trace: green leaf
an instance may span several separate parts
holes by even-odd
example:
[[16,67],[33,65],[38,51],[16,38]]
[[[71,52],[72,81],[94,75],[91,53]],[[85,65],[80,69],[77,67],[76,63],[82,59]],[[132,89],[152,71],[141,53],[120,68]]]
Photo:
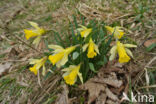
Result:
[[149,47],[146,48],[146,49],[148,52],[155,48],[156,47],[156,43],[151,44]]
[[54,32],[54,34],[55,40],[57,44],[63,46],[64,48],[64,44],[62,39],[61,38],[61,37],[58,32]]
[[78,28],[78,25],[76,17],[73,15],[74,23],[76,28]]
[[97,72],[94,67],[94,64],[93,63],[89,63],[89,67],[94,73],[98,73]]
[[78,52],[74,52],[73,55],[72,59],[73,58],[74,61],[79,55],[79,53]]
[[76,35],[75,37],[74,27],[73,29],[73,24],[71,22],[70,25],[72,33],[72,37],[73,43],[72,44],[74,45],[79,42],[77,39]]
[[106,56],[104,54],[104,63],[105,65],[108,61]]
[[104,65],[104,61],[100,61],[96,63],[98,64],[96,65]]

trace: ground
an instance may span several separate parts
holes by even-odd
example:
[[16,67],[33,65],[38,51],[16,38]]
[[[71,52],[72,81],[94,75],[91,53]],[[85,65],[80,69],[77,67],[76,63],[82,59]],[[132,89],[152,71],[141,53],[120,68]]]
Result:
[[[43,51],[46,52],[46,45],[43,40],[37,49],[31,46],[31,41],[26,41],[23,30],[24,29],[29,27],[28,21],[34,21],[38,23],[45,28],[51,30],[57,31],[62,34],[61,38],[64,38],[66,34],[70,33],[69,27],[69,23],[73,21],[73,14],[77,19],[79,23],[83,15],[86,23],[94,18],[98,21],[104,21],[108,25],[119,25],[124,27],[128,37],[129,42],[137,44],[137,48],[133,50],[134,58],[133,60],[124,66],[118,65],[114,66],[122,69],[127,70],[123,73],[116,70],[117,76],[121,75],[125,83],[124,89],[128,91],[131,87],[135,92],[149,93],[156,94],[156,49],[154,48],[150,50],[148,48],[151,44],[155,42],[156,36],[156,2],[153,0],[85,0],[18,0],[1,0],[0,5],[0,65],[4,65],[0,67],[0,103],[3,104],[52,104],[54,103],[59,104],[66,104],[70,103],[79,104],[84,104],[91,101],[97,99],[91,103],[101,104],[97,101],[102,95],[95,95],[95,99],[91,98],[88,86],[92,86],[94,90],[95,83],[88,83],[93,80],[91,79],[83,86],[79,85],[75,86],[69,86],[65,85],[60,73],[58,71],[54,71],[51,75],[40,79],[42,87],[39,85],[37,76],[33,74],[28,70],[29,68],[28,59],[32,58],[36,58],[41,56]],[[42,38],[48,41],[48,43],[55,43],[54,38],[54,34],[50,32]],[[117,98],[121,99],[122,94],[120,90]],[[94,78],[99,78],[99,75],[95,75]],[[107,92],[109,92],[108,88],[105,87]],[[1,71],[5,67],[6,71]],[[125,86],[129,86],[126,89]],[[84,90],[82,90],[84,86]],[[122,87],[121,90],[123,91]],[[109,68],[109,62],[108,65]]]

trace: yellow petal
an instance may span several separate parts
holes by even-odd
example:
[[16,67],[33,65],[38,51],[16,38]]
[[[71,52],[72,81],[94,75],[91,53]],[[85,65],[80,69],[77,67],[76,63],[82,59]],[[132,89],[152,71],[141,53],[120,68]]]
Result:
[[112,34],[114,34],[114,37],[120,39],[124,34],[123,30],[120,29],[123,28],[118,26],[114,27],[106,26],[104,27]]
[[52,45],[48,45],[48,48],[54,49],[54,50],[58,49],[62,49],[63,51],[64,48],[58,45],[56,45],[50,44]]
[[54,49],[53,53],[58,53],[64,51],[64,48],[58,45],[48,45],[49,48]]
[[116,45],[112,47],[110,51],[111,54],[115,53],[117,50],[117,46]]
[[74,69],[70,72],[70,74],[66,76],[64,76],[64,80],[65,80],[67,84],[72,85],[74,84],[77,78],[78,71]]
[[88,55],[87,53],[88,58],[93,58],[97,55],[95,51],[93,50],[95,49],[94,44],[92,40],[90,40],[88,48]]
[[95,44],[94,43],[94,48],[97,53],[99,54],[99,50],[97,45]]
[[110,61],[114,60],[116,56],[116,52],[114,52],[114,54],[113,52],[109,58],[109,62]]
[[67,68],[62,69],[62,71],[69,71],[69,72],[76,67],[74,66],[76,65],[71,65]]
[[82,37],[86,37],[91,33],[92,29],[86,29],[80,32],[81,36]]
[[124,44],[125,47],[130,48],[136,48],[137,46],[138,45],[130,44]]
[[64,77],[65,82],[70,85],[72,85],[76,82],[78,73],[79,73],[80,65],[80,63],[78,66],[74,66],[70,72],[68,72],[69,74],[65,76]]
[[83,84],[83,78],[81,73],[79,72],[78,71],[78,75],[82,84]]
[[39,29],[39,27],[37,23],[31,21],[27,22],[32,26],[37,29]]
[[73,46],[69,47],[65,49],[65,53],[68,55],[69,54],[76,49],[76,46]]
[[116,45],[112,47],[110,51],[111,56],[109,57],[109,61],[111,61],[115,59],[117,51],[117,46]]
[[75,81],[74,77],[66,76],[65,75],[64,79],[67,84],[72,85],[76,82]]
[[130,58],[127,54],[125,50],[124,45],[118,41],[117,44],[117,49],[119,56],[119,62],[122,63],[128,62],[130,59]]
[[27,40],[32,37],[38,36],[39,34],[33,30],[30,30],[24,29],[25,36]]
[[83,30],[87,29],[88,28],[82,25],[79,26],[81,26]]
[[114,37],[120,39],[124,34],[123,30],[122,29],[121,31],[122,27],[116,26],[116,28],[115,26],[113,31],[114,33]]
[[131,51],[127,48],[125,48],[126,51],[128,55],[132,57],[133,59],[133,55]]
[[47,59],[47,57],[43,57],[45,58],[40,59],[38,63],[34,64],[36,65],[36,69],[40,69],[41,67],[42,66],[43,66]]
[[37,59],[30,59],[29,62],[29,64],[35,64],[39,62],[41,60]]
[[68,56],[67,55],[63,55],[65,56],[55,65],[59,68],[65,64],[66,64],[66,63],[68,60]]
[[89,44],[84,44],[86,45],[83,45],[82,50],[83,48],[83,52],[85,52]]
[[44,64],[43,66],[42,74],[44,77],[46,73],[46,69]]
[[113,33],[114,29],[113,28],[109,26],[105,26],[105,27],[109,32]]
[[36,75],[37,75],[38,69],[37,70],[36,65],[34,65],[34,66],[29,68],[29,70],[35,74]]
[[43,58],[39,60],[39,59],[34,60],[34,59],[29,63],[35,63],[35,65],[34,66],[29,68],[30,72],[31,70],[36,76],[38,71],[42,66],[43,66],[47,59],[47,57],[43,57]]
[[45,34],[46,30],[42,28],[38,29],[37,28],[37,32],[40,34],[38,35],[42,35]]
[[61,53],[58,53],[54,55],[50,55],[49,58],[49,59],[53,65],[54,65],[61,60],[64,56],[64,52],[59,52]]
[[35,44],[37,47],[41,39],[41,36],[38,36],[34,39],[33,44]]

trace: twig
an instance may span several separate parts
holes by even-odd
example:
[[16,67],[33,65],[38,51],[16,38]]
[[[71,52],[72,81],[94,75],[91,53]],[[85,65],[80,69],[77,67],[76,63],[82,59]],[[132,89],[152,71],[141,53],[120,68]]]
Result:
[[123,15],[114,19],[115,20],[121,19],[121,18],[133,15],[133,13],[130,13]]
[[9,62],[20,62],[29,61],[27,60],[7,60],[5,61],[1,61],[2,63]]
[[[156,60],[156,57],[153,57],[145,66],[144,68],[145,72],[146,85],[149,86],[149,79],[150,81],[148,74],[147,67],[149,67],[152,62]],[[147,92],[149,90],[147,86],[146,89],[147,87]]]
[[144,86],[137,89],[149,88],[155,88],[156,86],[156,85],[152,85],[148,86]]
[[16,38],[27,46],[31,48],[39,53],[43,53],[41,52],[27,43],[18,37],[19,36],[14,35]]
[[154,57],[149,61],[151,62],[148,62],[145,66],[145,68],[149,67],[152,62],[156,60],[156,56]]

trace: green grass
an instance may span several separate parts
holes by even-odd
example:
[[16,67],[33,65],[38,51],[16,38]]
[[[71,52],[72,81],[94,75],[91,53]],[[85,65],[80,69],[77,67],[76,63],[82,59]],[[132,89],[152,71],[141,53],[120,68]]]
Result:
[[[80,3],[82,3],[81,0],[67,0],[69,1],[61,0],[34,0],[34,2],[30,2],[29,0],[0,0],[0,11],[3,11],[0,15],[0,19],[2,19],[2,24],[0,24],[0,36],[1,33],[13,42],[17,42],[16,46],[22,45],[23,49],[27,49],[29,48],[18,42],[14,35],[18,35],[22,39],[28,43],[32,43],[30,41],[26,41],[23,33],[23,29],[31,27],[26,21],[34,21],[39,23],[43,27],[48,29],[52,29],[58,32],[61,36],[60,37],[66,38],[70,38],[69,33],[70,35],[70,25],[68,16],[75,15],[78,20],[78,22],[82,22],[80,18],[81,15],[75,7]],[[107,8],[107,3],[110,8],[108,11],[100,9],[99,10],[107,15],[110,13],[114,14],[119,12],[123,15],[128,13],[132,13],[132,16],[123,18],[116,21],[110,24],[103,19],[106,24],[115,25],[121,25],[121,20],[124,20],[124,27],[130,29],[134,34],[128,34],[131,38],[128,39],[128,42],[138,44],[139,41],[145,40],[149,38],[156,38],[156,36],[150,34],[156,34],[155,28],[153,27],[156,23],[155,20],[156,10],[154,7],[156,4],[154,0],[131,0],[133,1],[128,0],[128,2],[124,2],[123,0],[113,1],[102,0],[101,2],[96,0],[86,0],[85,3],[95,9],[98,7],[102,6],[103,8]],[[33,92],[35,88],[38,88],[37,79],[36,77],[31,75],[33,74],[28,71],[28,65],[21,67],[16,68],[19,70],[7,75],[0,78],[0,102],[8,104],[12,101],[16,101],[19,100],[23,92],[27,95],[24,99],[26,103],[29,97]],[[44,38],[48,44],[56,43],[54,39],[55,35],[57,35],[52,32],[48,32]],[[48,96],[44,99],[43,104],[49,104],[54,102],[57,98],[57,92]],[[152,85],[156,83],[155,78],[156,73],[155,66],[151,66],[154,68],[151,70],[149,70],[150,84]],[[10,14],[16,12],[16,9],[18,10],[21,5],[23,8],[20,12],[15,15],[11,21],[7,26],[8,30],[2,28],[7,20],[12,18]],[[143,56],[139,56],[135,58],[135,61],[140,62],[141,60],[142,64],[139,66],[144,66],[145,62],[150,61],[152,56],[148,56],[145,60]],[[4,39],[0,43],[0,48],[2,48],[2,51],[7,49],[11,47],[10,42]],[[18,77],[20,77],[28,81],[26,81],[29,86],[23,86],[18,83]],[[147,50],[142,46],[141,49],[135,50],[136,54],[140,55],[139,51],[145,55],[149,53],[143,51]],[[72,15],[67,13],[67,17],[62,13],[57,12],[60,11],[65,11],[65,15],[66,13],[65,7],[68,11],[72,13]],[[7,54],[3,55],[0,55],[0,60],[3,60],[9,55]],[[83,104],[86,99],[80,96],[80,103]],[[52,14],[59,14],[61,17],[53,17]],[[155,49],[150,47],[150,52],[155,53]],[[125,9],[125,5],[132,6],[130,9]],[[130,18],[134,18],[132,22],[127,22]],[[103,61],[107,62],[107,57],[103,57]],[[71,95],[77,96],[72,90]],[[13,5],[18,8],[13,9],[12,10],[13,6],[8,5]],[[136,31],[138,31],[140,35],[136,36]],[[136,25],[132,28],[130,28],[133,23]],[[6,96],[10,96],[11,100],[7,99]],[[88,21],[86,18],[83,22],[87,23]],[[149,91],[154,92],[155,90],[154,88]],[[141,90],[141,91],[146,93],[146,90]],[[5,18],[6,13],[8,15],[6,19]],[[16,66],[21,63],[15,63]],[[88,77],[92,77],[93,73],[89,73],[92,75]],[[75,21],[71,21],[76,25]],[[140,87],[144,85],[136,85]],[[66,41],[67,44],[71,41]],[[103,62],[98,64],[104,64]],[[9,11],[9,15],[7,11]],[[141,23],[141,25],[138,24]]]

